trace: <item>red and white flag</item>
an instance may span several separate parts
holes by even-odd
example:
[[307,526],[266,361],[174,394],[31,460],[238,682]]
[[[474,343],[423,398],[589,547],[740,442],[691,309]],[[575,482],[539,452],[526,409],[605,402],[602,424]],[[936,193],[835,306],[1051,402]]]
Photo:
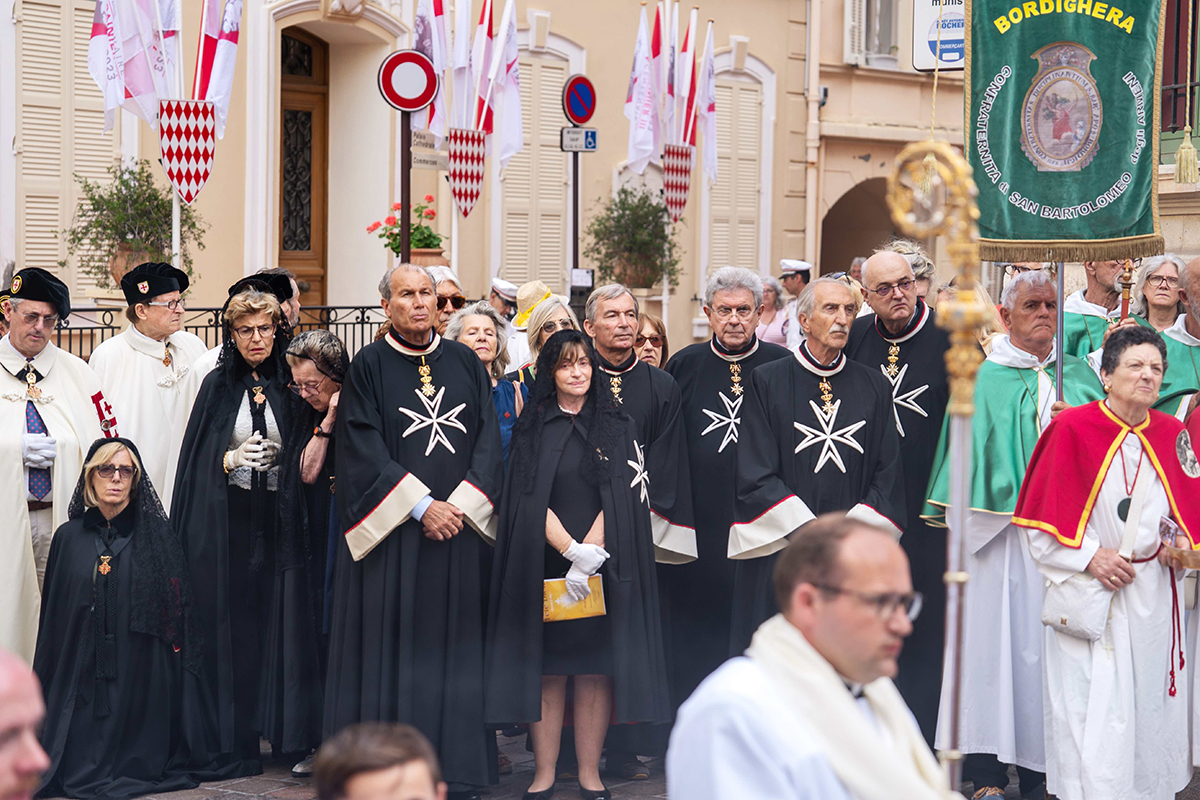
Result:
[[657,156],[655,129],[657,124],[656,103],[652,74],[650,46],[645,8],[642,6],[633,61],[624,109],[624,113],[630,124],[627,149],[627,166],[639,175],[643,173],[648,163]]
[[192,95],[194,99],[204,99],[214,102],[216,113],[216,133],[219,138],[223,138],[232,89],[240,27],[243,0],[203,0],[199,42]]
[[156,126],[159,100],[172,97],[179,92],[174,80],[179,18],[178,0],[97,0],[88,50],[88,69],[104,96],[105,132],[115,124],[116,108],[123,107],[151,124]]
[[489,79],[489,70],[492,60],[493,37],[492,32],[493,15],[492,0],[484,0],[478,25],[476,29],[471,54],[471,68],[474,73],[475,90],[474,107],[470,127],[490,133],[493,129],[493,112],[487,94]]
[[443,0],[419,0],[414,23],[414,48],[430,58],[440,82],[437,93],[429,106],[411,114],[410,123],[411,130],[431,130],[439,147],[447,133],[447,94],[445,84],[445,76],[447,56],[446,27]]
[[695,125],[703,131],[702,168],[711,185],[716,183],[718,174],[715,64],[713,33],[713,20],[708,20],[705,48],[699,72],[696,111],[697,119]]
[[657,5],[650,43],[651,59],[650,71],[652,87],[651,91],[655,114],[654,143],[653,163],[660,163],[660,156],[665,137],[665,132],[662,110],[662,100],[665,87],[664,74],[666,25],[665,20],[665,3],[660,0]]
[[474,95],[472,76],[471,49],[471,0],[455,0],[454,10],[455,16],[455,26],[453,43],[452,90],[450,116],[450,124],[456,128],[466,128],[470,126]]
[[493,55],[493,62],[489,71],[489,97],[488,108],[499,111],[500,123],[498,131],[494,132],[497,140],[494,152],[498,158],[500,167],[504,168],[512,157],[523,149],[523,120],[519,68],[519,55],[514,0],[506,0],[499,30],[501,38]]
[[690,13],[689,23],[685,33],[676,72],[677,125],[678,135],[677,143],[694,145],[695,81],[695,41],[697,33],[698,10],[694,7]]

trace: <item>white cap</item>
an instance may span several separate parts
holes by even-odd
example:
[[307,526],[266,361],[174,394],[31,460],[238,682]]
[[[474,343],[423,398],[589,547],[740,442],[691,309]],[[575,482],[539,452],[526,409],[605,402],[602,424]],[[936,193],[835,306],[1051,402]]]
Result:
[[781,269],[781,276],[789,276],[787,275],[804,272],[810,275],[813,269],[813,265],[807,261],[795,259],[781,259],[780,263]]
[[492,280],[491,288],[502,298],[512,303],[516,303],[517,294],[518,288],[516,284],[498,277]]

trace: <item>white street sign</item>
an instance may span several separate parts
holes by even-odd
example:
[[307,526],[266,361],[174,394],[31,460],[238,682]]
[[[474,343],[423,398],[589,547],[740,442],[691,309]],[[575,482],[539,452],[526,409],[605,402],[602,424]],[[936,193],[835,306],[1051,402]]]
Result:
[[436,142],[435,137],[429,130],[414,130],[412,133],[412,146],[415,148],[419,147],[432,150],[436,149]]
[[596,128],[565,127],[561,129],[560,147],[563,152],[594,152],[597,148],[597,132]]
[[[966,20],[964,12],[964,0],[915,0],[913,17],[912,46],[914,70],[930,72],[934,69],[952,71],[963,70],[965,63],[965,46]],[[941,14],[940,25],[940,60],[934,59],[938,47],[939,9]]]
[[412,167],[416,169],[449,170],[448,155],[431,152],[413,150],[412,155]]

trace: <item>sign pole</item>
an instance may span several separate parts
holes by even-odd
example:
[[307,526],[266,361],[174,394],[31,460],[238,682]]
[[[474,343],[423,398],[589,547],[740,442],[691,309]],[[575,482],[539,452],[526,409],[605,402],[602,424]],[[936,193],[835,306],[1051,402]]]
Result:
[[412,222],[411,191],[412,149],[412,133],[410,123],[410,111],[400,111],[402,160],[400,178],[400,195],[401,213],[407,215],[407,220],[401,226],[401,249],[400,258],[403,263],[409,263],[411,256],[411,230]]
[[572,152],[572,205],[573,227],[574,234],[572,244],[572,266],[575,270],[580,268],[579,240],[582,234],[580,227],[581,223],[579,197],[581,192],[580,179],[580,152]]

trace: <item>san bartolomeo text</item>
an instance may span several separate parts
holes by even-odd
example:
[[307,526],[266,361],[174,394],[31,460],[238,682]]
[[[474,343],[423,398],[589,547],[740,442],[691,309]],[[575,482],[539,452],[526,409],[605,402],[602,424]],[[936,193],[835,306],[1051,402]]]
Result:
[[975,172],[979,195],[980,254],[983,259],[1072,261],[1127,258],[1160,253],[1163,245],[1157,207],[1157,170],[1161,111],[1150,101],[1161,87],[1160,23],[1163,3],[1153,1],[1131,7],[1093,0],[967,0],[966,155]]

